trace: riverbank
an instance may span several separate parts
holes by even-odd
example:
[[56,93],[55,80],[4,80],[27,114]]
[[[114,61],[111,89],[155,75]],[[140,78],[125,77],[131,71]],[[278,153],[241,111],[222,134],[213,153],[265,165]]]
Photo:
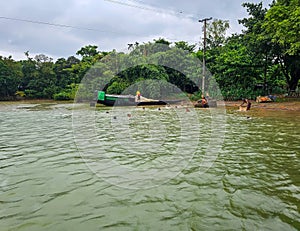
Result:
[[[300,99],[289,99],[289,101],[281,102],[257,103],[255,101],[251,101],[251,111],[254,110],[258,110],[279,111],[291,111],[300,112]],[[45,100],[21,100],[17,101],[0,101],[0,104],[4,105],[5,104],[71,104],[75,102],[73,101],[65,101]],[[241,105],[242,101],[224,101],[225,103],[226,109],[233,110],[238,110],[240,105]]]
[[[300,113],[300,103],[299,99],[298,99],[293,100],[284,102],[279,102],[259,103],[254,102],[256,101],[251,101],[251,110],[259,110],[278,111],[299,111]],[[225,101],[225,105],[227,109],[231,109],[235,108],[238,110],[239,107],[242,103],[242,101]]]

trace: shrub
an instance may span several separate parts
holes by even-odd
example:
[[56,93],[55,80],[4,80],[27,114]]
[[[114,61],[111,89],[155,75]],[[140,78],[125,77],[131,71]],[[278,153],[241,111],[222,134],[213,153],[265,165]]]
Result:
[[66,92],[61,92],[53,95],[54,100],[71,100],[70,93]]

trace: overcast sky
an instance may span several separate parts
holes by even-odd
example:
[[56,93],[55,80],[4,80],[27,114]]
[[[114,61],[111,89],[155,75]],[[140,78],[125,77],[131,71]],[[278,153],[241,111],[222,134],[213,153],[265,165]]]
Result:
[[[197,20],[209,17],[230,21],[230,33],[240,33],[242,28],[236,20],[247,17],[246,9],[240,5],[244,2],[251,2],[258,3],[260,0],[186,0],[61,0],[11,0],[0,2],[0,56],[7,56],[12,55],[14,59],[25,59],[24,52],[29,51],[30,55],[45,54],[55,59],[62,57],[66,58],[76,53],[82,47],[86,45],[97,45],[99,51],[110,51],[114,48],[118,51],[126,51],[129,43],[152,41],[161,37],[171,42],[186,41],[192,44],[198,43],[202,36],[202,24]],[[269,7],[272,0],[263,0],[264,7]]]

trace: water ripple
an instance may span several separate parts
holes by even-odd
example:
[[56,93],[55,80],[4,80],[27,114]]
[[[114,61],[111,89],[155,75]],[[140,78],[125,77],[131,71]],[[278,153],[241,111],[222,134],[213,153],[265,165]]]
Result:
[[[159,113],[155,108],[144,111],[136,109],[124,109],[124,114],[131,113],[131,117],[118,118],[114,121],[112,112],[107,113],[108,108],[100,108],[95,114],[94,127],[86,127],[78,138],[86,141],[83,149],[77,147],[72,128],[81,128],[79,124],[73,124],[69,104],[43,106],[37,105],[12,105],[6,106],[0,105],[1,136],[0,143],[0,231],[49,230],[210,230],[300,230],[300,183],[299,178],[300,172],[299,119],[295,117],[278,118],[254,117],[250,120],[235,112],[227,114],[226,134],[222,148],[212,167],[205,172],[201,171],[202,167],[210,157],[207,152],[212,134],[211,116],[208,110],[197,110],[201,124],[200,134],[191,129],[182,131],[185,137],[179,148],[178,142],[181,138],[180,127],[171,111]],[[124,179],[128,185],[142,184],[138,178],[132,179],[121,171],[117,174],[105,175],[102,171],[97,175],[89,168],[83,154],[85,150],[91,150],[87,154],[93,164],[108,160],[112,160],[129,170],[151,170],[155,168],[159,174],[180,162],[187,161],[180,171],[174,171],[174,177],[155,187],[147,189],[126,189],[110,184],[110,180]],[[188,139],[194,139],[200,136],[199,145],[191,158],[181,155],[175,155],[176,150],[190,150]],[[120,122],[129,124],[133,133],[129,136],[132,142],[128,142],[125,128],[121,126]],[[153,142],[157,143],[146,153],[138,145],[148,145]],[[159,127],[146,120],[160,118]],[[85,113],[94,113],[91,109],[82,107]],[[210,151],[214,151],[213,143],[218,144],[219,140],[213,140]],[[110,171],[110,165],[105,165],[102,170]],[[212,129],[225,129],[216,125]],[[148,182],[155,181],[151,175]],[[93,139],[84,140],[85,135]],[[117,136],[121,141],[115,142]],[[135,147],[131,151],[127,147]],[[93,153],[96,148],[99,152]]]

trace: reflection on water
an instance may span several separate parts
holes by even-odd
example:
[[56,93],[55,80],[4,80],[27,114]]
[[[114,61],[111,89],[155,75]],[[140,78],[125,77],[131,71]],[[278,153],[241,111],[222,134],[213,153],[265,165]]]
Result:
[[[227,112],[226,133],[221,152],[214,164],[208,171],[199,173],[206,142],[210,137],[209,132],[210,114],[208,110],[195,110],[199,117],[200,129],[200,136],[189,128],[189,138],[200,137],[197,149],[185,168],[169,180],[158,186],[146,189],[128,189],[116,186],[93,172],[85,162],[75,143],[72,122],[72,104],[62,104],[32,105],[26,104],[1,104],[0,105],[0,123],[1,127],[0,156],[0,230],[144,230],[300,230],[300,172],[299,115],[272,111],[272,115],[262,115],[256,112],[242,113],[231,111]],[[89,108],[82,107],[74,110],[82,110],[86,113],[95,113],[95,135],[99,142],[105,140],[106,158],[114,158],[114,161],[130,169],[143,169],[152,166],[166,166],[164,160],[173,157],[175,161],[186,158],[174,151],[181,135],[178,131],[182,125],[174,122],[174,115],[163,109],[160,113],[154,108],[126,113],[123,119],[136,133],[132,134],[132,143],[126,148],[115,144],[114,133],[121,140],[125,134],[121,123],[113,127],[114,134],[109,127],[115,124],[112,112],[105,108],[98,109],[94,112]],[[144,155],[139,148],[128,154],[128,147],[133,147],[136,137],[146,144],[151,141],[156,145],[149,155]],[[146,123],[153,117],[160,118],[161,124],[165,129],[157,129],[156,124]],[[95,163],[103,161],[96,156]],[[165,150],[159,154],[154,150]],[[87,146],[96,144],[91,141]]]

